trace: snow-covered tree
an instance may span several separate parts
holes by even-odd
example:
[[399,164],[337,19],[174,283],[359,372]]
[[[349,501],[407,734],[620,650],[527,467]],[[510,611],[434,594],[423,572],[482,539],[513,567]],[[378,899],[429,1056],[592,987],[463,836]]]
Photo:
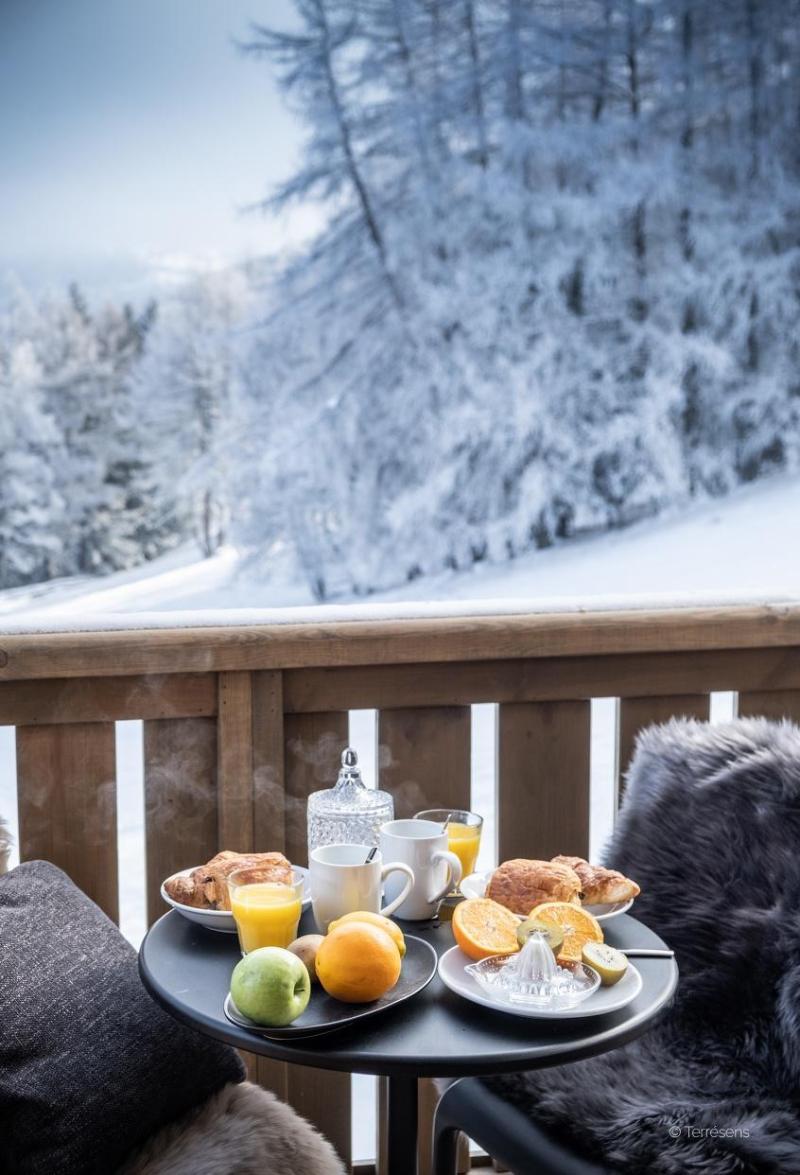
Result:
[[21,317],[35,322],[35,309],[15,303],[0,317],[0,587],[10,587],[49,578],[63,570],[65,539],[65,502],[57,490],[55,469],[62,455],[59,436],[52,420],[45,413],[40,384],[41,371],[31,341],[17,336]]
[[162,309],[161,319],[150,341],[149,351],[137,373],[139,417],[146,422],[152,445],[151,463],[156,484],[154,494],[164,518],[172,517],[180,534],[192,534],[206,555],[212,555],[225,540],[232,510],[231,487],[234,467],[242,460],[237,448],[245,444],[244,427],[238,423],[239,409],[237,341],[250,294],[246,272],[236,269],[199,277],[180,288]]
[[0,586],[77,573],[96,573],[134,565],[159,553],[181,536],[158,496],[167,478],[155,471],[152,427],[138,395],[137,374],[155,318],[154,304],[137,314],[126,304],[92,311],[78,288],[72,286],[65,297],[52,292],[36,301],[17,282],[8,281],[0,298],[0,400],[3,406],[0,446]]
[[154,552],[148,550],[145,534],[148,528],[148,442],[132,399],[132,372],[143,353],[146,337],[156,314],[152,305],[138,315],[128,306],[109,306],[93,313],[77,287],[72,286],[67,299],[50,296],[42,307],[43,328],[38,338],[46,407],[63,441],[64,457],[57,470],[59,489],[67,505],[67,521],[74,572],[95,573],[133,565]]
[[304,160],[272,199],[319,201],[326,227],[278,273],[244,367],[250,412],[249,441],[257,450],[253,499],[269,509],[244,511],[238,537],[256,549],[289,551],[319,596],[372,589],[442,568],[507,557],[587,529],[622,525],[694,494],[713,494],[797,460],[798,212],[800,45],[798,0],[735,0],[723,8],[676,0],[297,0],[293,31],[254,28],[247,48],[267,62],[310,130]]

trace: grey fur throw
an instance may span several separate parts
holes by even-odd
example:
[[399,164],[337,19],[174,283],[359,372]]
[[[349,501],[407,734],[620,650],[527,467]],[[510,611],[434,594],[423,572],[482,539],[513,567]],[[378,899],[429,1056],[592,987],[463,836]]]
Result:
[[246,1082],[227,1085],[198,1109],[162,1130],[120,1169],[117,1175],[344,1175],[344,1167],[329,1143],[289,1107],[258,1086]]
[[674,947],[681,970],[677,996],[666,1016],[641,1039],[604,1057],[517,1077],[492,1078],[490,1084],[576,1153],[626,1175],[800,1175],[800,728],[753,718],[718,727],[686,720],[648,729],[641,735],[631,768],[623,811],[607,859],[642,885],[635,913]]

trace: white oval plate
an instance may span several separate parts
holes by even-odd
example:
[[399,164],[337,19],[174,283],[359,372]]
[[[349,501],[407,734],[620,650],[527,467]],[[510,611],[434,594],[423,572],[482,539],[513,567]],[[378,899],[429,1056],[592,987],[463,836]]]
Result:
[[[490,870],[485,872],[478,872],[471,874],[462,880],[460,888],[463,895],[468,898],[484,898],[490,877],[494,871]],[[596,905],[586,904],[581,907],[586,910],[596,918],[599,923],[627,912],[633,904],[634,898],[623,902]]]
[[[236,933],[236,928],[232,913],[226,910],[215,910],[192,907],[177,902],[169,896],[165,889],[165,883],[161,887],[161,897],[169,905],[187,919],[214,931],[225,933]],[[305,911],[311,905],[311,897],[309,887],[308,868],[293,865],[293,869],[304,876],[304,886],[302,907]],[[165,880],[170,881],[174,877],[190,875],[195,867],[190,867],[174,874]]]
[[489,995],[465,969],[473,962],[455,945],[439,958],[438,971],[442,982],[453,992],[472,1002],[507,1014],[538,1019],[570,1019],[592,1017],[619,1010],[633,1001],[642,990],[642,978],[637,968],[630,962],[623,978],[612,987],[601,987],[583,1002],[572,1008],[549,1010],[545,1008],[527,1005],[512,1005],[495,1001]]

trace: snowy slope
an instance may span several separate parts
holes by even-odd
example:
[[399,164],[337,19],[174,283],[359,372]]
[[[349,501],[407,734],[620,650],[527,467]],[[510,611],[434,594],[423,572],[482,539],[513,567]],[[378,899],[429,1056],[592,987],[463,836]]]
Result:
[[[450,601],[458,611],[554,610],[625,605],[644,604],[791,598],[800,594],[800,478],[775,477],[695,510],[530,554],[503,565],[481,564],[469,573],[451,573],[415,581],[402,589],[374,595],[356,604],[326,608],[327,615],[380,614],[385,604],[406,605],[402,613],[446,612]],[[276,619],[302,619],[313,602],[304,585],[274,584],[248,577],[232,548],[225,548],[213,558],[201,561],[190,547],[140,568],[99,579],[73,579],[0,593],[0,627],[101,622],[119,622],[121,613],[181,612],[185,615],[160,618],[173,623],[225,621],[221,616],[186,617],[187,610],[304,608]],[[226,620],[243,622],[273,619],[243,612]],[[131,623],[148,623],[151,617],[138,616]]]

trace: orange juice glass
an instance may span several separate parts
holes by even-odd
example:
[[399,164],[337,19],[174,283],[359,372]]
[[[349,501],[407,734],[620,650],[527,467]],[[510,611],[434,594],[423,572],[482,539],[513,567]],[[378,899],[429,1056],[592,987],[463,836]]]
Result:
[[428,820],[444,824],[447,820],[448,849],[456,854],[462,865],[462,876],[466,877],[474,872],[480,846],[483,818],[476,813],[463,810],[443,809],[419,811],[415,818]]
[[232,913],[236,924],[240,946],[243,955],[262,947],[271,946],[286,947],[296,938],[302,907],[304,880],[301,874],[293,872],[291,883],[257,882],[248,879],[252,872],[248,869],[234,871],[228,879]]

